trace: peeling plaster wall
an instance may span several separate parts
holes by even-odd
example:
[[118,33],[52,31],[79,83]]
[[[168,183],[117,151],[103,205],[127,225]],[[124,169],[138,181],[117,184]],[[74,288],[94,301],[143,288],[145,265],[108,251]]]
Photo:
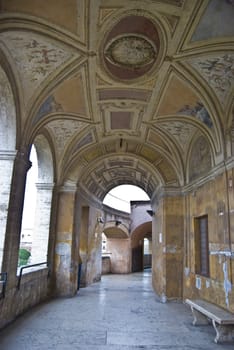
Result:
[[[188,297],[192,298],[199,297],[212,302],[234,312],[234,288],[233,284],[234,272],[234,257],[230,255],[234,248],[234,233],[233,229],[234,223],[234,201],[233,178],[233,169],[224,174],[217,176],[214,180],[207,183],[186,197],[187,217],[187,223],[188,227],[187,236],[187,242],[185,251],[184,282],[184,298]],[[194,217],[197,217],[208,214],[209,257],[210,269],[210,277],[201,276],[196,274],[195,267],[194,232]]]
[[97,218],[101,216],[100,210],[90,206],[88,207],[83,207],[82,210],[81,226],[80,237],[80,255],[82,263],[81,274],[81,286],[86,286],[101,279],[102,263],[101,249],[102,245],[102,225],[97,222]]

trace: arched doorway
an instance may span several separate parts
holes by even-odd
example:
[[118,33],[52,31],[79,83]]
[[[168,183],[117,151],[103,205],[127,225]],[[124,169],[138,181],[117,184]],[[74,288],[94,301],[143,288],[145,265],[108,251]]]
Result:
[[142,271],[147,267],[151,267],[151,263],[152,251],[151,247],[152,239],[152,222],[148,221],[137,227],[132,234],[131,246],[132,252],[132,272],[137,272]]
[[105,205],[105,221],[103,229],[103,240],[102,244],[104,247],[102,255],[102,270],[103,274],[110,273],[127,273],[139,271],[143,271],[144,266],[151,266],[151,254],[148,253],[151,246],[149,239],[151,240],[152,226],[147,210],[151,209],[149,198],[147,194],[143,190],[136,186],[130,185],[122,185],[116,187],[109,192],[104,199],[103,203],[106,203],[113,207],[111,208]]

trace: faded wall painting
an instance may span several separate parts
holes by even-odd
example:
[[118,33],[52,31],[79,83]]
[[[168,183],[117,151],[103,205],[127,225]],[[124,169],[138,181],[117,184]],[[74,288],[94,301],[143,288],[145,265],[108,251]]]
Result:
[[192,125],[188,123],[177,121],[167,121],[169,122],[164,122],[160,123],[160,127],[163,129],[173,137],[174,137],[180,146],[183,151],[185,153],[192,137],[197,129]]
[[158,112],[159,115],[182,115],[186,116],[193,117],[205,124],[207,127],[212,128],[213,124],[211,117],[209,113],[197,94],[184,82],[176,77],[174,75],[170,81],[169,86],[167,86],[161,103]]
[[192,181],[204,175],[211,170],[212,165],[212,161],[210,147],[208,142],[205,138],[204,136],[200,136],[195,142],[192,149],[190,157],[189,168],[189,181]]
[[41,106],[35,118],[34,123],[38,122],[41,118],[51,113],[61,112],[68,113],[74,113],[78,115],[87,119],[87,111],[88,109],[87,104],[87,100],[85,94],[85,87],[83,83],[82,74],[78,74],[77,76],[70,78],[66,80],[60,85],[57,88],[53,93],[53,94],[48,97]]
[[75,54],[75,52],[71,50],[65,50],[57,43],[53,41],[50,41],[39,35],[30,33],[17,31],[17,32],[12,31],[8,33],[1,33],[0,38],[4,43],[10,52],[14,59],[21,79],[25,99],[28,101],[33,94],[43,81],[53,72]]
[[54,138],[56,143],[58,154],[61,155],[64,151],[67,145],[71,140],[74,134],[75,134],[82,130],[86,125],[86,123],[74,120],[54,120],[47,125],[47,127],[50,131],[52,134]]

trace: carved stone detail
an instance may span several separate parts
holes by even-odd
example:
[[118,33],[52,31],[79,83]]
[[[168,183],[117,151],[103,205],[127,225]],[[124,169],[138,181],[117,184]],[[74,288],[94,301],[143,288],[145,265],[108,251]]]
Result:
[[142,36],[132,35],[134,34],[125,35],[116,38],[106,46],[104,53],[107,59],[113,64],[121,66],[126,66],[133,69],[137,67],[141,67],[147,65],[151,63],[156,59],[157,55],[157,49],[153,43],[152,43],[146,38]]

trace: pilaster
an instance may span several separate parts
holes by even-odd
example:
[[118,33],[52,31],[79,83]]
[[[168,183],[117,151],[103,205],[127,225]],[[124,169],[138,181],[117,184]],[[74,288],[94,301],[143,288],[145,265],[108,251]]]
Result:
[[58,202],[57,223],[55,245],[54,270],[55,288],[55,294],[59,296],[72,296],[76,293],[77,289],[78,266],[78,262],[76,258],[78,247],[76,247],[77,241],[75,238],[75,229],[74,220],[75,216],[76,190],[75,186],[65,186],[58,192]]

